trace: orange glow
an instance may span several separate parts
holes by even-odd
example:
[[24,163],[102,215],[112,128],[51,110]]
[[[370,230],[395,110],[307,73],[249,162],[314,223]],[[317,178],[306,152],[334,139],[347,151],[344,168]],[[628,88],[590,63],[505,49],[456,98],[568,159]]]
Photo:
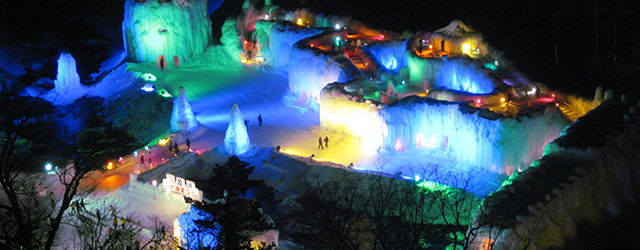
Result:
[[114,167],[113,162],[108,162],[107,166],[106,167],[107,170],[113,170]]
[[167,145],[165,144],[170,140],[167,138],[163,139],[160,139],[158,142],[159,145],[163,146]]
[[314,47],[314,45],[312,44],[309,45],[312,47]]
[[555,106],[559,106],[559,103],[555,103]]
[[504,103],[506,100],[503,96],[502,98],[501,96],[500,101]]
[[297,19],[297,24],[299,25],[303,25],[303,20],[300,18]]
[[248,42],[246,40],[242,43],[247,44]]

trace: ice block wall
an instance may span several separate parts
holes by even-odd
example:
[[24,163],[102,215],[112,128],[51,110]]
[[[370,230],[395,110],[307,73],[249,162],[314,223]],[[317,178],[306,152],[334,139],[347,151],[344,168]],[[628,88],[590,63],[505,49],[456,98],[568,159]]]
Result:
[[181,62],[187,61],[191,56],[203,53],[212,42],[211,22],[207,14],[207,0],[175,1],[148,1],[126,0],[124,20],[122,25],[124,44],[130,58],[136,62],[157,62],[159,55],[164,55],[166,60],[172,61],[174,56],[178,56]]
[[369,146],[374,149],[378,149],[382,146],[382,142],[385,135],[383,122],[379,114],[379,103],[368,100],[364,100],[343,91],[343,84],[328,84],[322,91],[320,102],[321,106],[320,119],[323,128],[331,131],[348,135],[363,141],[364,145]]
[[394,105],[382,110],[381,114],[388,130],[387,135],[384,140],[384,149],[400,151],[410,149],[439,149],[453,155],[456,160],[479,165],[488,169],[500,167],[500,153],[494,145],[501,139],[501,132],[503,125],[500,120],[491,120],[481,117],[477,114],[467,114],[460,111],[458,103],[441,102],[432,99],[413,96],[402,100]]
[[296,43],[291,49],[289,55],[289,68],[288,72],[289,80],[289,87],[290,91],[297,94],[302,97],[315,98],[319,98],[321,90],[329,83],[335,82],[341,79],[348,79],[342,69],[342,65],[336,61],[337,55],[324,54],[321,50],[308,47],[301,43]]
[[282,70],[287,70],[290,64],[289,62],[290,50],[295,43],[305,38],[320,34],[322,30],[311,28],[302,27],[291,23],[282,22],[274,25],[269,36],[269,42],[272,58],[268,59],[268,64],[275,69]]
[[523,116],[518,118],[504,117],[497,119],[489,119],[484,117],[478,109],[474,112],[461,111],[460,106],[464,104],[444,102],[414,96],[405,99],[380,111],[387,129],[383,147],[387,150],[426,149],[439,149],[455,157],[456,160],[479,166],[496,173],[511,174],[518,170],[526,169],[535,159],[541,158],[545,145],[557,138],[568,123],[562,116],[559,110],[554,105],[542,110],[530,117]]
[[459,91],[475,94],[490,94],[495,88],[494,79],[490,76],[482,65],[471,59],[458,57],[453,58],[441,57],[444,62],[442,67],[436,74],[435,87]]
[[415,85],[430,88],[435,85],[435,77],[437,72],[442,68],[444,63],[441,59],[437,58],[423,58],[416,55],[409,51],[406,51],[405,54],[410,81]]
[[406,66],[406,60],[405,53],[407,49],[407,40],[396,40],[388,42],[380,43],[375,43],[366,47],[371,52],[381,65],[383,65],[386,69],[394,72],[399,73],[402,68]]
[[[492,172],[509,175],[519,170],[523,170],[542,155],[545,146],[560,135],[568,122],[555,106],[544,107],[529,117],[525,116],[516,118],[499,116],[489,111],[469,107],[464,104],[454,103],[415,96],[407,97],[391,105],[386,105],[370,100],[364,100],[345,91],[346,84],[330,84],[322,90],[320,118],[323,128],[366,141],[366,145],[390,151],[421,151],[439,150],[457,161],[480,167]],[[464,110],[460,105],[465,105]]]

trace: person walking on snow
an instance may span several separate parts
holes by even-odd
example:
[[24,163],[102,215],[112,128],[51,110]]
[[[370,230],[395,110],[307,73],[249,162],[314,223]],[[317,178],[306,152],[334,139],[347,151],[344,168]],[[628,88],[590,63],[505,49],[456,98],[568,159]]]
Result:
[[262,126],[263,121],[261,115],[261,113],[258,117],[259,128],[261,126]]
[[145,166],[145,159],[144,154],[142,154],[140,160],[140,166]]
[[186,140],[186,144],[188,148],[187,152],[188,151],[192,150],[191,149],[191,143],[188,137]]
[[321,138],[320,136],[318,141],[319,145],[318,148],[323,149],[324,149],[323,144],[322,136]]
[[327,148],[328,148],[328,144],[329,140],[327,135],[324,140],[325,146]]
[[148,162],[151,168],[152,167],[153,167],[151,155],[151,151],[146,152],[148,153],[147,158]]

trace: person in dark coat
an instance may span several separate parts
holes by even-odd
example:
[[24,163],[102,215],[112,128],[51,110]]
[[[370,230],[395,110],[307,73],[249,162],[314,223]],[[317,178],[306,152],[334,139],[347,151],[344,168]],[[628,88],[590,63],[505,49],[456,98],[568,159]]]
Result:
[[258,117],[258,120],[259,126],[262,126],[263,121],[261,115],[261,113]]
[[323,145],[323,141],[322,137],[319,137],[318,141],[319,145],[318,148],[323,149],[324,149]]
[[191,149],[191,143],[188,137],[186,140],[186,144],[188,148],[188,151],[192,150]]
[[328,148],[328,144],[329,140],[327,135],[324,140],[325,146],[327,148]]

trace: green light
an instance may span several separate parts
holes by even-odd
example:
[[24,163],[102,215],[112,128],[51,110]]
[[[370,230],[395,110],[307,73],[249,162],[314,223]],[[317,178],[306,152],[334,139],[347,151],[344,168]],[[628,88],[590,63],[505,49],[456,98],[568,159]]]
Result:
[[432,192],[437,191],[447,191],[452,188],[451,187],[446,185],[435,182],[429,181],[422,181],[417,184],[418,187],[426,189]]
[[165,89],[160,89],[157,91],[159,95],[163,97],[168,98],[172,97],[172,95],[168,93],[169,92]]

